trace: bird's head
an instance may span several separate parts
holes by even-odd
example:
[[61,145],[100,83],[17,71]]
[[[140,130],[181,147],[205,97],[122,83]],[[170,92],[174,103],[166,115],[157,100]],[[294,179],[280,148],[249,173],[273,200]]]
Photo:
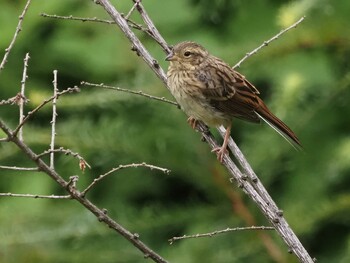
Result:
[[191,68],[196,66],[200,64],[205,60],[209,53],[208,52],[205,48],[198,44],[194,42],[186,41],[187,42],[182,42],[174,46],[171,53],[166,57],[166,60],[169,61],[172,66],[187,68]]

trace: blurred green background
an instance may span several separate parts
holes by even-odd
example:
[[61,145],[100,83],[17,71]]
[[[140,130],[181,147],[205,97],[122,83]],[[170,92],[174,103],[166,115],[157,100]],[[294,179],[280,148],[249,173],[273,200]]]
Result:
[[[199,42],[211,52],[233,65],[249,52],[303,15],[307,16],[303,23],[246,61],[239,70],[258,88],[270,109],[294,130],[304,145],[305,151],[299,154],[267,125],[255,125],[236,120],[233,125],[233,136],[308,251],[321,262],[350,262],[350,103],[350,29],[349,25],[350,1],[313,0],[295,1],[273,0],[250,1],[210,0],[186,0],[166,1],[144,0],[143,4],[159,30],[171,45],[187,39]],[[93,169],[80,172],[77,159],[61,155],[56,156],[56,170],[66,179],[73,175],[79,175],[78,187],[82,189],[97,176],[121,164],[146,162],[173,170],[170,175],[142,168],[124,170],[104,180],[86,196],[99,206],[108,209],[110,215],[131,231],[138,233],[144,242],[171,262],[297,262],[295,256],[287,253],[287,248],[275,232],[235,232],[214,237],[179,241],[170,246],[166,239],[179,235],[202,233],[232,227],[268,224],[256,206],[236,186],[229,183],[227,172],[217,161],[209,148],[187,124],[185,115],[174,106],[137,96],[83,86],[81,92],[61,97],[58,104],[57,145],[79,152],[91,165]],[[26,94],[30,101],[26,106],[27,112],[52,94],[53,69],[58,69],[58,86],[62,90],[85,81],[113,85],[172,99],[162,83],[134,52],[130,51],[130,44],[115,25],[42,18],[39,13],[108,18],[102,8],[91,1],[62,0],[58,1],[33,1],[23,23],[23,29],[0,75],[0,100],[12,97],[19,91],[25,53],[30,53]],[[44,200],[2,197],[0,201],[0,262],[74,262],[151,262],[122,237],[98,222],[96,218],[75,201]],[[0,192],[43,194],[65,194],[47,175],[34,172],[15,172],[0,170]],[[51,109],[48,105],[28,123],[24,130],[24,140],[38,153],[49,148]],[[25,1],[1,0],[0,17],[0,42],[1,58],[12,37]],[[33,166],[16,147],[8,143],[0,143],[0,165]],[[14,129],[18,120],[18,106],[0,106],[0,117]],[[165,69],[164,54],[158,45],[142,33],[136,33]],[[121,12],[128,13],[132,1],[112,1]],[[131,18],[141,22],[136,12]]]

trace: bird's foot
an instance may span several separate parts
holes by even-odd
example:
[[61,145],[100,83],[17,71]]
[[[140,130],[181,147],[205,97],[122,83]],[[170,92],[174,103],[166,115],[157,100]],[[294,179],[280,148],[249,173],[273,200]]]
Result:
[[215,152],[217,156],[217,158],[222,164],[224,156],[224,155],[229,154],[228,149],[227,151],[226,146],[222,145],[224,146],[218,147],[213,148],[211,152]]
[[187,120],[187,121],[192,128],[192,129],[196,129],[197,123],[198,121],[194,118],[190,116]]

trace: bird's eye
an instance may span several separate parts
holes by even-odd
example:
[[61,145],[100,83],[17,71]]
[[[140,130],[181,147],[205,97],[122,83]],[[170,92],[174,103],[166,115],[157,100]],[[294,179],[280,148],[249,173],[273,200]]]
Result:
[[189,57],[191,54],[192,53],[188,51],[187,50],[184,54],[185,57]]

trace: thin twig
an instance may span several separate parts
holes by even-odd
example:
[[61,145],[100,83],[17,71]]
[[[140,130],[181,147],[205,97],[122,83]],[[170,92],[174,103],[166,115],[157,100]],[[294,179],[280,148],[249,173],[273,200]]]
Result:
[[152,165],[145,163],[141,163],[137,164],[133,163],[134,164],[120,165],[117,167],[112,169],[104,174],[101,175],[93,180],[93,181],[86,189],[82,191],[82,195],[85,196],[88,191],[97,184],[97,183],[113,173],[122,169],[129,168],[146,167],[152,170],[158,170],[164,173],[168,174],[171,172],[168,169]]
[[65,149],[62,147],[55,149],[50,148],[50,149],[45,151],[42,153],[37,155],[38,158],[41,158],[46,155],[50,155],[50,157],[52,153],[62,153],[66,155],[70,155],[76,158],[81,162],[83,162],[90,170],[91,168],[91,167],[83,157],[77,153],[72,151],[69,149]]
[[[72,20],[84,22],[94,22],[107,24],[112,25],[112,24],[116,24],[116,22],[112,20],[101,19],[94,17],[95,18],[77,17],[70,15],[68,16],[52,15],[44,13],[41,13],[40,15],[45,18],[59,19],[66,20]],[[144,32],[151,37],[153,37],[152,33],[146,28],[139,24],[128,18],[125,18],[130,27]]]
[[[25,95],[25,89],[26,79],[28,78],[27,71],[29,58],[29,53],[26,53],[26,55],[24,59],[24,66],[22,78],[21,83],[21,89],[19,103],[18,101],[19,107],[19,123],[21,123],[23,121],[24,117],[24,105],[27,101]],[[20,127],[18,135],[20,140],[23,140],[23,127]]]
[[127,15],[123,17],[126,19],[127,20],[128,20],[134,10],[135,10],[137,3],[135,3],[129,11]]
[[7,59],[11,51],[18,36],[22,29],[22,23],[29,7],[31,0],[27,0],[26,4],[20,16],[19,17],[19,21],[17,25],[15,33],[9,46],[5,49],[5,53],[2,61],[0,65],[0,72],[1,72],[7,62]]
[[40,170],[36,167],[24,167],[10,166],[6,166],[0,165],[0,169],[10,170],[25,171],[38,171]]
[[23,99],[25,105],[29,100],[27,98],[22,96],[21,92],[18,92],[15,96],[10,98],[6,100],[2,100],[0,101],[0,105],[4,105],[8,104],[13,105],[15,104],[19,106]]
[[90,18],[81,17],[77,17],[70,15],[68,16],[52,15],[44,13],[42,13],[39,15],[45,18],[59,19],[66,20],[73,20],[85,22],[95,22],[109,24],[115,24],[115,22],[111,20],[101,19],[96,18],[98,17]]
[[81,85],[88,86],[90,86],[107,89],[123,92],[129,93],[146,97],[150,99],[151,99],[164,102],[167,103],[177,106],[179,105],[176,102],[168,100],[163,97],[159,97],[147,94],[141,91],[134,91],[127,89],[105,85],[103,83],[99,84],[90,83],[88,82],[83,81],[82,80]]
[[53,96],[45,100],[39,105],[36,108],[29,112],[28,113],[24,118],[23,120],[16,128],[13,132],[13,136],[16,136],[19,130],[28,120],[29,119],[44,106],[50,102],[56,97],[58,98],[58,97],[67,93],[78,92],[80,92],[80,90],[78,87],[74,87],[72,88],[67,88],[67,89],[60,92],[57,92],[56,96]]
[[56,129],[55,131],[57,113],[56,109],[57,97],[58,88],[57,87],[57,70],[54,70],[53,72],[54,76],[53,85],[53,90],[54,88],[53,95],[54,97],[52,103],[52,111],[51,130],[51,134],[50,151],[51,149],[50,158],[50,168],[53,169],[54,169],[54,153],[55,143]]
[[137,10],[140,14],[144,22],[147,26],[152,35],[154,40],[162,47],[166,54],[168,54],[172,51],[171,50],[169,46],[166,42],[155,26],[153,22],[148,15],[140,0],[133,0],[137,6],[136,5]]
[[275,230],[274,227],[260,226],[252,226],[250,227],[241,227],[231,228],[227,228],[223,230],[219,230],[208,233],[199,234],[189,235],[185,235],[178,237],[174,237],[168,240],[171,246],[172,243],[173,244],[174,241],[182,240],[183,239],[196,238],[207,237],[211,237],[215,235],[231,232],[237,231],[256,230]]
[[40,198],[47,199],[71,199],[73,198],[69,195],[45,195],[27,194],[23,194],[5,193],[0,193],[0,197],[17,197],[32,198],[36,199]]
[[264,47],[268,46],[272,41],[277,40],[280,36],[288,31],[293,28],[296,28],[305,18],[305,16],[303,16],[296,22],[287,28],[280,31],[279,33],[268,40],[263,42],[261,45],[252,51],[247,53],[237,64],[233,66],[233,69],[239,68],[244,61],[251,56],[255,54],[261,49]]

